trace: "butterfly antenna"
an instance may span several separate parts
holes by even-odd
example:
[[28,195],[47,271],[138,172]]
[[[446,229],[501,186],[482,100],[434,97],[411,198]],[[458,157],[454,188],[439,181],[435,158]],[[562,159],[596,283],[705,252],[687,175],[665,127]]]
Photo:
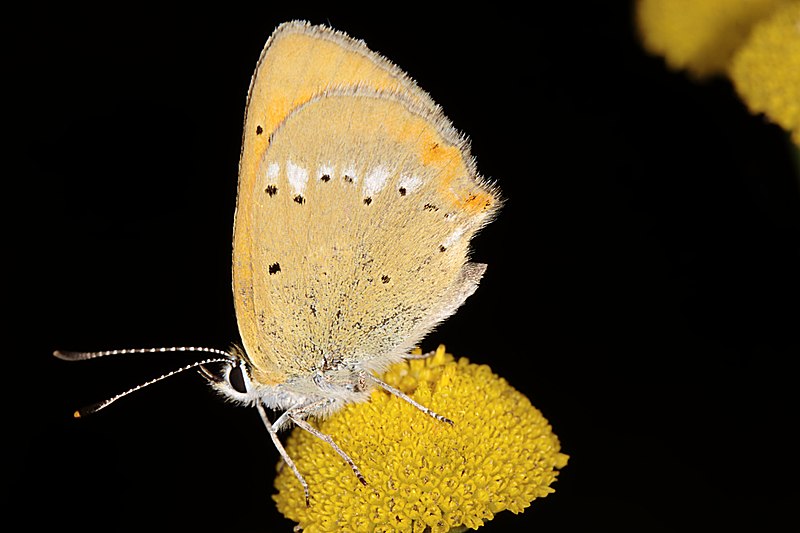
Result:
[[212,363],[232,363],[231,357],[225,357],[223,358],[209,358],[198,361],[176,369],[140,384],[105,400],[85,407],[75,411],[72,415],[76,418],[81,418],[99,411],[121,398],[146,387],[168,378],[184,371]]
[[66,361],[77,361],[88,360],[107,356],[124,354],[159,353],[172,352],[202,352],[212,354],[219,357],[211,357],[185,365],[140,384],[98,403],[93,404],[77,410],[72,414],[77,419],[99,411],[125,396],[182,372],[199,367],[203,370],[204,365],[215,363],[232,363],[236,360],[230,353],[220,349],[204,347],[165,347],[161,348],[129,349],[122,349],[92,352],[65,351],[59,350],[54,351],[53,356]]
[[201,352],[219,355],[231,359],[230,353],[226,351],[214,348],[204,347],[162,347],[160,348],[128,349],[121,349],[91,352],[68,351],[58,350],[54,351],[53,355],[58,358],[67,361],[76,361],[89,360],[114,355],[138,354],[147,353],[186,352]]

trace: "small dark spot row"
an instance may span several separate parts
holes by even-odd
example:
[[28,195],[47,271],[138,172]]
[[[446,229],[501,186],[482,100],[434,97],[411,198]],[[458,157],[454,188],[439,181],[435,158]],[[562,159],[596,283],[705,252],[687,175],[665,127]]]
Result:
[[[274,185],[269,185],[265,188],[265,192],[271,197],[275,196],[278,191],[277,187]],[[293,201],[301,205],[305,203],[305,199],[302,195],[298,194],[293,199]]]
[[[277,186],[273,185],[267,185],[265,191],[271,198],[277,194],[278,190]],[[438,211],[438,207],[427,202],[423,207],[426,211]],[[303,196],[298,194],[293,200],[300,205],[306,202]],[[330,175],[324,174],[320,177],[320,181],[326,183],[330,181]],[[398,190],[400,196],[405,196],[408,190],[404,187],[400,187]],[[371,197],[366,197],[363,201],[365,205],[369,205],[373,202]],[[344,180],[349,183],[353,183],[353,178],[345,174]],[[449,214],[445,214],[445,218],[447,218],[451,215]],[[486,207],[490,204],[487,202]]]

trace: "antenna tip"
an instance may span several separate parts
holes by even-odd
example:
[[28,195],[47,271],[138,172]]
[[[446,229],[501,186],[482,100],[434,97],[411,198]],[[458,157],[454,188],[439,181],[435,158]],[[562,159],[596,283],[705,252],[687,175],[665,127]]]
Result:
[[64,351],[60,350],[53,351],[53,355],[57,358],[62,360],[69,361],[78,360],[79,352]]
[[81,414],[79,410],[75,410],[73,414],[73,417],[77,419],[77,418],[81,418]]

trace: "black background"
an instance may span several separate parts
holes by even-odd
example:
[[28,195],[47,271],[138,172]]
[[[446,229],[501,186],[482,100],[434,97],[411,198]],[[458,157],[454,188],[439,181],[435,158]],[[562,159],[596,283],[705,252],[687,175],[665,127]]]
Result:
[[798,495],[797,383],[800,215],[800,184],[784,132],[747,112],[726,80],[697,84],[640,51],[626,2],[553,2],[525,14],[502,8],[446,12],[384,3],[362,11],[217,6],[189,11],[45,9],[9,16],[5,24],[19,33],[11,52],[7,84],[19,92],[7,101],[18,118],[9,155],[22,164],[6,177],[7,303],[5,377],[13,394],[6,403],[7,438],[14,445],[5,460],[12,518],[22,518],[31,529],[46,525],[85,531],[290,531],[292,524],[279,516],[270,497],[277,456],[255,412],[224,404],[191,372],[138,393],[95,416],[75,422],[71,412],[192,359],[175,356],[146,356],[70,364],[51,358],[51,350],[200,345],[224,348],[239,341],[230,291],[231,234],[245,94],[262,45],[278,22],[298,18],[329,24],[359,38],[406,70],[442,106],[455,125],[470,136],[481,173],[496,180],[508,202],[499,217],[474,240],[474,259],[490,264],[485,280],[466,306],[426,339],[425,349],[444,343],[451,352],[491,366],[544,412],[571,458],[549,497],[535,501],[523,515],[501,513],[485,531],[668,531],[746,529],[766,531],[796,517]]

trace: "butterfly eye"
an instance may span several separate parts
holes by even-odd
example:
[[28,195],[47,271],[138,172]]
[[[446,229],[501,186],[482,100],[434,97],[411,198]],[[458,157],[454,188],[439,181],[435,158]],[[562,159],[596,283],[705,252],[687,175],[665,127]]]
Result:
[[239,365],[232,366],[227,375],[227,379],[228,383],[232,389],[239,393],[244,394],[248,392],[246,384],[246,379],[244,373],[243,365],[239,364]]

